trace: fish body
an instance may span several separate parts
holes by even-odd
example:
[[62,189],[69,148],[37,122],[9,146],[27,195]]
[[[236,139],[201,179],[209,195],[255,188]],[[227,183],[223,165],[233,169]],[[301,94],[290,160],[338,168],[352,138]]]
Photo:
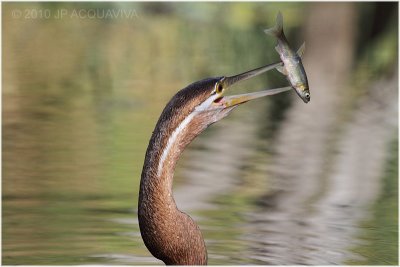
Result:
[[275,48],[279,55],[284,65],[276,69],[288,77],[287,78],[294,89],[301,99],[307,104],[310,100],[310,93],[308,83],[308,81],[305,70],[303,66],[301,58],[303,54],[305,49],[305,44],[303,44],[297,52],[296,52],[291,49],[283,31],[283,18],[281,13],[279,12],[276,19],[276,25],[272,28],[263,31],[266,33],[273,36],[277,38],[277,45]]

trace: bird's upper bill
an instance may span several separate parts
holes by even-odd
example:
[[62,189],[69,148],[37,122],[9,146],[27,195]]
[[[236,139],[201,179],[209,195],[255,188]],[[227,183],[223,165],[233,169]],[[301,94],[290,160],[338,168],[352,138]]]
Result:
[[233,76],[227,77],[223,77],[216,83],[215,88],[216,97],[213,104],[223,108],[233,107],[251,100],[266,96],[272,95],[287,91],[293,88],[291,86],[273,89],[264,90],[256,92],[230,96],[223,96],[226,89],[233,85],[237,83],[251,78],[270,70],[274,69],[282,64],[282,62],[272,64],[249,71]]

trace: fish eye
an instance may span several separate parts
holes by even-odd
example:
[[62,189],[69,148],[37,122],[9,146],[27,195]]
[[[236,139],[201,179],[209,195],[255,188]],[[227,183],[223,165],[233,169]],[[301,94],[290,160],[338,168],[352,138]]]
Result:
[[309,93],[305,93],[305,98],[308,99],[310,98],[310,94]]

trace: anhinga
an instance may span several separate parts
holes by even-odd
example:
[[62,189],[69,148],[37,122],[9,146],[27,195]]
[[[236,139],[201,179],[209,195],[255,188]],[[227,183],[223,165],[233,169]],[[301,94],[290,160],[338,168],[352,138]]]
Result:
[[292,88],[287,87],[233,96],[223,96],[224,92],[233,84],[253,77],[281,65],[281,62],[255,69],[235,76],[227,77],[208,78],[194,83],[179,91],[169,102],[164,109],[156,125],[148,145],[141,177],[138,208],[138,217],[141,234],[146,246],[153,256],[161,260],[167,265],[207,265],[207,253],[203,237],[199,228],[192,218],[178,209],[174,200],[172,192],[172,187],[174,171],[177,162],[184,149],[191,141],[211,124],[216,122],[227,116],[234,108],[241,104],[253,99],[286,91]]

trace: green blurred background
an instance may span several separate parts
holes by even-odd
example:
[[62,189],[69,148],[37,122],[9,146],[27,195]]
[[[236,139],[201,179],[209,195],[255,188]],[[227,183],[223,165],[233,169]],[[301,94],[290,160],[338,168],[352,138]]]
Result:
[[[137,201],[141,170],[148,141],[158,117],[168,100],[180,89],[192,82],[207,77],[235,74],[279,60],[273,39],[261,31],[273,25],[278,11],[282,11],[286,36],[295,49],[306,41],[305,67],[311,87],[311,102],[306,105],[292,92],[258,100],[238,108],[227,118],[209,128],[187,148],[178,164],[175,176],[174,191],[178,206],[196,219],[206,239],[210,264],[398,264],[398,3],[390,3],[289,3],[260,2],[254,3],[36,3],[2,3],[2,89],[2,263],[7,265],[132,264],[162,264],[151,256],[142,242],[137,223]],[[287,85],[287,81],[280,73],[274,71],[234,88],[229,94],[248,92]]]

